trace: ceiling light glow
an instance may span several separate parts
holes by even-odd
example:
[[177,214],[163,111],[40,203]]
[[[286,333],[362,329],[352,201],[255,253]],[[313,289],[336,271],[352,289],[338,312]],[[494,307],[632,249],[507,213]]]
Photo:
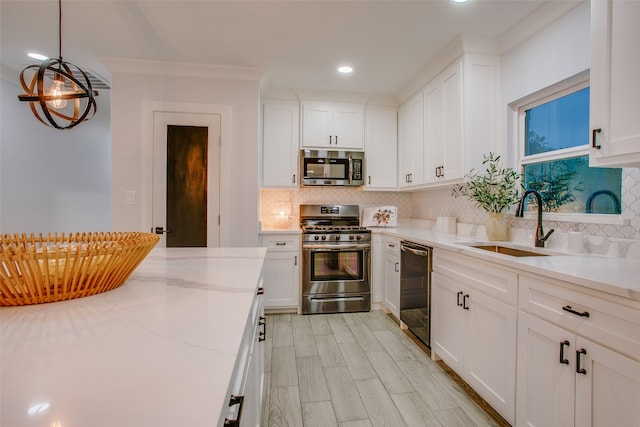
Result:
[[465,3],[469,1],[470,0],[450,0],[454,3]]
[[39,61],[43,61],[48,59],[50,58],[46,56],[38,53],[31,52],[27,54],[29,57]]
[[341,66],[338,68],[338,72],[342,74],[348,74],[353,72],[353,68],[349,66]]

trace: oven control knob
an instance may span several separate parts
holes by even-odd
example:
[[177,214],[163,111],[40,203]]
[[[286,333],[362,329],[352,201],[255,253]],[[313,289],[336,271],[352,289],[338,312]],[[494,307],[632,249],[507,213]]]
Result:
[[320,236],[316,235],[314,237],[315,240],[319,240]]
[[357,235],[357,240],[361,240],[362,238],[362,236],[361,235]]
[[335,235],[335,237],[334,237],[336,241],[340,240],[340,235]]
[[324,234],[321,238],[322,240],[326,240],[326,236]]
[[350,235],[349,238],[349,240],[354,240],[355,236],[354,235]]

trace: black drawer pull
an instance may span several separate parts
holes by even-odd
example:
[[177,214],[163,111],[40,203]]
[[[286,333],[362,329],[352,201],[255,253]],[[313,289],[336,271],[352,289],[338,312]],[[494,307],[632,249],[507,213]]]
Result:
[[462,305],[463,309],[468,310],[469,310],[469,306],[467,304],[467,299],[468,299],[470,295],[469,294],[465,294],[463,297],[463,303]]
[[457,293],[457,306],[461,306],[460,307],[463,305],[461,301],[460,302],[460,298],[463,294],[463,292],[461,291]]
[[560,343],[560,363],[563,364],[569,364],[569,360],[564,357],[564,347],[570,345],[570,342],[566,340],[561,342]]
[[582,312],[574,311],[570,305],[567,305],[562,307],[563,310],[571,313],[581,317],[589,317],[590,315],[590,313],[586,311]]
[[234,420],[226,418],[225,417],[224,426],[236,427],[240,425],[240,421],[244,400],[244,396],[238,396],[232,395],[229,402],[229,406],[239,405],[239,407],[237,419]]
[[581,367],[581,355],[586,355],[587,351],[585,349],[581,349],[577,351],[576,352],[576,373],[582,374],[586,376],[587,372],[584,368]]
[[259,333],[258,342],[260,342],[265,341],[266,337],[266,317],[264,316],[260,316],[258,324],[260,325],[258,326],[262,326],[263,330],[260,332]]
[[263,295],[264,293],[264,287],[259,287],[257,291],[257,295]]

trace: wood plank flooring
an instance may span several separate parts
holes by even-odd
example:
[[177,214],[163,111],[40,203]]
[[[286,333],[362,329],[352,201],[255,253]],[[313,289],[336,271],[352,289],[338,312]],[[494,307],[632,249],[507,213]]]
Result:
[[338,426],[342,427],[401,426],[501,426],[508,425],[497,416],[492,416],[480,406],[461,382],[444,367],[434,361],[387,315],[379,310],[366,313],[331,314],[320,315],[267,314],[267,332],[265,346],[265,391],[261,427]]

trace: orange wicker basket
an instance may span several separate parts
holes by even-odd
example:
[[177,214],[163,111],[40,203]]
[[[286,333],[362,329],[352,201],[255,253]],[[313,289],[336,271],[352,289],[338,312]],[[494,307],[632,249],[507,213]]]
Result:
[[112,233],[90,233],[33,235],[19,234],[0,236],[0,306],[16,306],[60,301],[92,295],[114,289],[122,284],[157,243],[160,239],[156,234],[136,232],[114,232]]

